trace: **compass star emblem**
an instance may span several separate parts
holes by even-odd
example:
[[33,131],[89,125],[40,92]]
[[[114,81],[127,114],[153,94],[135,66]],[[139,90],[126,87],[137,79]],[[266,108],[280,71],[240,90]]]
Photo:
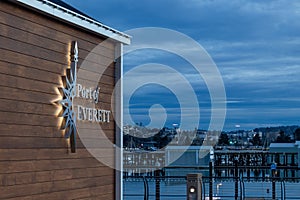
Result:
[[60,116],[64,118],[64,120],[61,128],[65,130],[65,138],[70,138],[71,151],[73,154],[76,150],[76,117],[73,109],[74,105],[73,106],[73,101],[76,95],[76,87],[77,73],[78,51],[78,46],[76,41],[72,43],[71,54],[71,65],[70,69],[67,69],[67,74],[63,78],[64,83],[64,87],[62,88],[61,89],[63,95],[63,99],[58,102],[62,105],[63,109],[63,114]]

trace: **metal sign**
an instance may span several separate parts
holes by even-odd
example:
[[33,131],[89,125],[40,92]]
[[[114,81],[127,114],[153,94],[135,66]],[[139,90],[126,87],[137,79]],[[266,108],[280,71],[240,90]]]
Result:
[[[92,88],[86,87],[80,84],[77,84],[77,74],[78,52],[78,45],[76,41],[73,41],[71,48],[71,66],[67,71],[66,76],[63,76],[63,86],[60,90],[63,97],[59,102],[62,105],[63,111],[61,115],[64,119],[62,125],[62,129],[65,130],[65,138],[70,138],[70,144],[72,153],[76,152],[76,135],[77,131],[76,124],[76,120],[80,121],[84,121],[100,123],[110,123],[111,111],[103,109],[97,109],[93,106],[87,107],[84,105],[74,105],[74,98],[80,98],[86,100],[95,104],[99,103],[100,87]],[[74,108],[77,107],[77,109]],[[77,110],[77,112],[74,111]]]
[[271,166],[271,170],[276,170],[277,166],[276,163],[272,163]]
[[73,101],[76,95],[76,88],[77,74],[78,52],[78,48],[77,41],[73,42],[72,41],[71,54],[71,65],[70,69],[67,69],[67,74],[63,78],[64,86],[61,90],[63,95],[63,99],[60,102],[63,108],[63,112],[62,117],[64,117],[64,121],[61,128],[65,130],[65,137],[70,139],[71,152],[74,153],[76,152],[76,116],[74,112],[74,108]]

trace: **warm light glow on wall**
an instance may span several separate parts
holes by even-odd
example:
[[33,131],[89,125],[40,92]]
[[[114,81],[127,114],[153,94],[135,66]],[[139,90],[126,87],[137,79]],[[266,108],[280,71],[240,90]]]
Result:
[[67,140],[68,137],[69,144],[71,148],[71,152],[74,153],[76,152],[76,120],[74,108],[73,101],[75,97],[76,89],[77,74],[78,52],[78,48],[77,41],[68,44],[69,55],[67,55],[69,59],[68,60],[68,64],[64,74],[61,78],[60,86],[58,86],[58,94],[60,98],[57,102],[61,105],[57,112],[62,117],[61,125],[61,129],[64,130],[64,136]]
[[[57,127],[61,128],[61,126],[63,122],[64,118],[62,117],[57,117],[58,121],[57,122]],[[64,132],[65,132],[65,130],[61,130]]]
[[64,141],[66,141],[66,146],[67,144],[68,149],[70,149],[70,145],[71,147],[70,142],[70,138],[68,138]]
[[[64,108],[65,104],[64,105],[65,100],[65,96],[64,92],[66,92],[63,88],[65,89],[66,85],[67,84],[63,82],[67,75],[67,70],[72,68],[71,65],[73,65],[74,67],[74,63],[75,61],[75,71],[78,59],[76,52],[77,53],[78,52],[77,47],[77,42],[73,43],[74,42],[69,42],[67,47],[68,49],[66,57],[68,58],[67,60],[67,64],[65,67],[64,72],[59,80],[59,84],[54,88],[55,94],[56,92],[56,97],[51,101],[52,103],[55,107],[55,113],[54,113],[57,118],[57,127],[59,127],[61,131],[63,137],[67,138],[65,139],[66,143],[69,149],[71,146],[71,150],[74,154],[75,150],[75,149],[73,145],[77,145],[75,144],[71,144],[70,136],[66,136],[68,134],[66,130],[71,127],[69,127],[65,128],[64,126],[66,122],[66,116],[62,116],[64,112]],[[76,45],[75,50],[74,49],[73,44]],[[76,53],[72,52],[72,47],[75,52]],[[69,78],[71,77],[66,77]],[[76,77],[75,80],[76,82]]]
[[[57,107],[56,116],[60,116],[59,115],[62,111],[62,105],[58,102],[61,101],[63,99],[63,95],[62,90],[61,92],[59,88],[63,88],[64,86],[64,84],[62,78],[60,78],[59,81],[59,85],[56,86],[58,87],[54,87],[54,90],[57,96],[58,97],[53,98],[51,102]],[[68,54],[66,55],[68,58],[70,57],[70,54],[72,42],[69,42],[68,45]],[[66,69],[70,69],[71,61],[70,59],[68,59],[67,58],[67,62],[68,62],[66,66]],[[66,76],[66,70],[64,70],[63,76],[61,77]]]
[[62,110],[62,106],[60,105],[55,105],[56,109],[55,110],[55,114],[54,112],[55,116],[59,117],[61,114]]
[[[67,66],[67,68],[70,68],[71,62],[72,61],[68,58],[70,58],[70,54],[72,47],[72,43],[71,40],[68,44],[68,52],[67,50],[68,54],[66,55],[68,63]],[[64,75],[66,75],[66,69],[64,72]]]
[[[59,102],[61,99],[62,101],[62,95],[58,88],[55,87],[54,90],[56,94],[56,97],[51,101],[55,108],[55,110],[54,115],[59,118],[59,117],[61,114],[63,110],[62,106]],[[58,123],[60,123],[61,126],[61,124],[63,119],[60,119]],[[62,81],[61,84],[59,87],[62,87]]]

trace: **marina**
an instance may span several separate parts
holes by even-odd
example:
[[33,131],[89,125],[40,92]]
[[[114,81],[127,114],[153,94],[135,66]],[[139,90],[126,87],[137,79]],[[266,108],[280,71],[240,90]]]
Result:
[[180,147],[175,151],[173,147],[172,151],[178,153],[182,153],[175,162],[168,162],[172,155],[169,150],[152,152],[142,151],[124,152],[123,193],[124,199],[131,200],[144,198],[144,200],[155,199],[155,200],[162,199],[183,199],[187,198],[187,176],[190,174],[201,174],[202,178],[201,183],[201,194],[203,200],[210,199],[208,200],[219,199],[230,200],[235,199],[239,200],[270,199],[281,199],[279,200],[300,199],[300,192],[298,189],[300,185],[300,171],[298,167],[298,154],[295,152],[275,152],[263,150],[219,150],[209,153],[205,156],[200,158],[199,148],[188,148],[184,153],[180,152]]

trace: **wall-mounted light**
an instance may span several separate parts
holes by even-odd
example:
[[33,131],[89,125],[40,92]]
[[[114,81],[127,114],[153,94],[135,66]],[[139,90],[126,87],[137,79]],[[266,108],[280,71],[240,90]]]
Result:
[[190,186],[189,192],[191,193],[195,193],[196,192],[196,188],[192,186],[191,188]]

